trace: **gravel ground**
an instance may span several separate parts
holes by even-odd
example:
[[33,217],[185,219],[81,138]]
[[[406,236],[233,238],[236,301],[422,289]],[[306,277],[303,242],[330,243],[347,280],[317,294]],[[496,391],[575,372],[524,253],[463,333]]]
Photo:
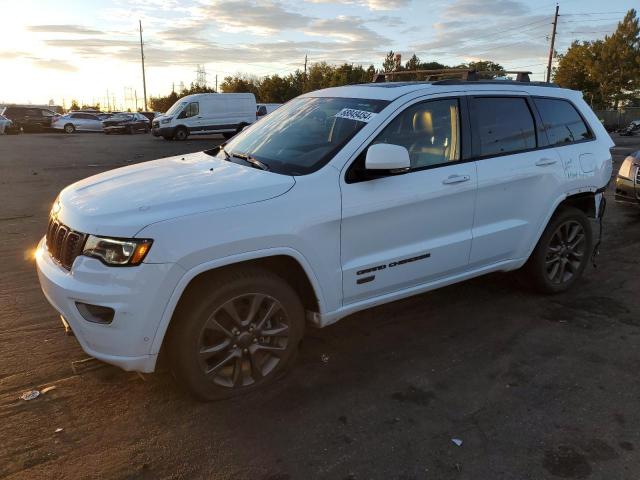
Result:
[[[640,384],[636,375],[640,367],[640,210],[614,204],[611,187],[599,268],[588,267],[584,278],[571,292],[551,297],[539,296],[517,287],[511,274],[494,274],[353,315],[324,330],[308,329],[296,367],[281,382],[263,391],[233,401],[204,404],[195,402],[180,391],[166,372],[142,376],[92,362],[82,364],[75,374],[70,362],[86,358],[73,337],[64,335],[59,318],[43,297],[29,253],[45,230],[48,211],[59,189],[78,179],[130,163],[206,149],[222,141],[218,136],[171,143],[145,135],[126,136],[37,134],[0,137],[0,408],[0,478],[22,479],[55,478],[146,479],[185,478],[282,480],[307,479],[634,479],[640,477]],[[614,172],[627,153],[640,147],[640,138],[616,138]],[[18,399],[25,390],[56,387],[33,401]]]

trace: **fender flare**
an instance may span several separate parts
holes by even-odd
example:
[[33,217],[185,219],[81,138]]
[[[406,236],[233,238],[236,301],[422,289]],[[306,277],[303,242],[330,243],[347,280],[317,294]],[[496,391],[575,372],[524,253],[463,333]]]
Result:
[[597,193],[597,187],[587,187],[565,192],[559,196],[554,202],[552,207],[538,227],[534,240],[529,248],[526,257],[524,258],[523,265],[528,260],[536,247],[550,220],[563,202],[572,196],[581,193]]
[[176,285],[166,305],[160,321],[156,329],[150,348],[149,354],[157,356],[159,352],[176,307],[186,288],[197,275],[211,270],[247,261],[282,255],[291,257],[300,264],[308,278],[318,300],[320,312],[326,311],[326,305],[320,284],[309,262],[299,251],[289,247],[276,247],[241,253],[209,261],[198,265],[185,272]]

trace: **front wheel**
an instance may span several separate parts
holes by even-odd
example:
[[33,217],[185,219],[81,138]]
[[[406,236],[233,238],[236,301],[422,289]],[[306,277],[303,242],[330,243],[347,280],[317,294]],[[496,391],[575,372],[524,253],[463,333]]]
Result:
[[187,139],[188,135],[188,131],[184,127],[180,127],[175,131],[174,138],[179,141],[183,141]]
[[584,212],[572,207],[566,207],[554,215],[547,226],[536,247],[524,268],[525,272],[535,288],[544,293],[558,293],[568,290],[582,275],[592,253],[592,231],[590,222]]
[[255,268],[247,268],[215,276],[190,290],[174,317],[167,341],[167,349],[173,374],[193,394],[204,401],[227,398],[255,390],[275,380],[292,362],[304,331],[304,310],[300,300],[291,286],[282,279],[268,271]]
[[75,129],[74,125],[72,124],[66,124],[64,127],[64,129],[65,133],[69,134],[74,133]]

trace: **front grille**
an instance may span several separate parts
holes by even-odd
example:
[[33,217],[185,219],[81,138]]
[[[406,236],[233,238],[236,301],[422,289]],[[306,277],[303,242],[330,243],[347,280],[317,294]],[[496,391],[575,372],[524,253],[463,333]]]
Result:
[[72,230],[52,217],[48,226],[46,238],[46,246],[51,256],[66,270],[70,270],[73,263],[76,257],[81,254],[86,239],[86,235]]

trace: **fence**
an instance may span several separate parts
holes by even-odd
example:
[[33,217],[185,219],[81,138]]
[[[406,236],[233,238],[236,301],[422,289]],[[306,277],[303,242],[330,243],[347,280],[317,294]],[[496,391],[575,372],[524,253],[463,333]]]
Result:
[[640,107],[634,107],[618,110],[594,110],[594,112],[601,121],[602,121],[606,128],[611,129],[616,129],[626,127],[632,120],[640,120]]

